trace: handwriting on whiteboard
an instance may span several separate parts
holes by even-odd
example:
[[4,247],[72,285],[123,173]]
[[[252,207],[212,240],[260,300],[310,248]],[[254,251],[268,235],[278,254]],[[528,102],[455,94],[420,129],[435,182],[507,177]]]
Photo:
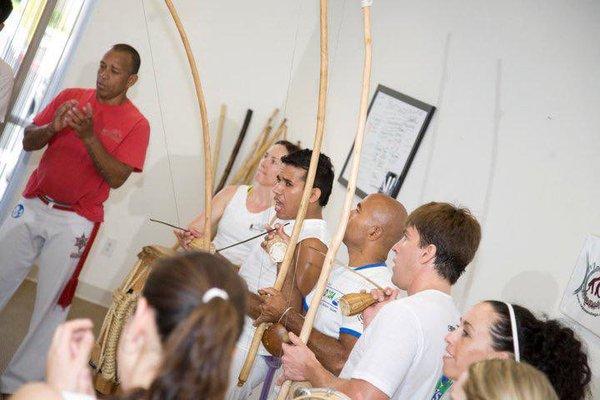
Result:
[[421,129],[427,116],[427,112],[421,109],[401,101],[383,92],[378,93],[368,115],[364,143],[361,155],[361,166],[357,180],[357,186],[367,193],[379,192],[391,193],[398,179],[398,175],[402,172]]

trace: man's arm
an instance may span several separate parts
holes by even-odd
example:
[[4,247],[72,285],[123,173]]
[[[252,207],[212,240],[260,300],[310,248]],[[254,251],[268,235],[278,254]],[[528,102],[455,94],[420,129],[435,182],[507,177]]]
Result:
[[77,134],[84,144],[97,170],[111,188],[118,188],[125,182],[133,170],[132,167],[120,161],[108,153],[98,138],[94,135],[93,128],[93,117],[91,107],[88,102],[82,110],[75,107],[69,109],[66,114],[66,122]]
[[24,133],[22,144],[25,151],[33,151],[41,149],[48,143],[55,133],[51,123],[39,127],[33,124],[30,125],[25,128]]
[[289,274],[291,280],[295,280],[295,285],[304,298],[312,291],[316,284],[320,275],[323,263],[328,249],[326,245],[318,239],[314,238],[308,238],[298,243],[297,255],[297,259],[295,263],[295,274]]
[[123,185],[133,170],[133,167],[123,163],[108,153],[100,141],[95,135],[82,140],[97,170],[111,188],[115,189]]
[[30,125],[25,128],[22,144],[25,151],[32,151],[41,149],[46,146],[54,134],[65,128],[67,126],[66,117],[68,111],[77,105],[77,101],[71,100],[61,105],[55,112],[52,122],[41,126],[33,124]]
[[[321,332],[316,329],[312,329],[308,342],[308,347],[315,353],[318,360],[326,369],[335,375],[339,375],[353,347],[358,338],[348,334],[340,334],[339,339],[327,335]],[[291,309],[286,312],[286,301],[281,293],[272,288],[268,288],[259,290],[259,293],[268,295],[261,298],[263,303],[260,308],[261,314],[257,319],[255,324],[257,325],[263,322],[276,322],[281,319],[281,323],[285,326],[287,330],[298,335],[300,334],[304,320],[304,316],[294,309]]]
[[357,379],[342,379],[335,376],[325,369],[318,361],[314,354],[309,349],[294,333],[290,334],[291,345],[283,344],[283,348],[284,354],[282,358],[284,374],[284,379],[296,381],[309,381],[313,387],[326,387],[334,389],[344,393],[354,400],[389,400],[388,396],[365,380]]

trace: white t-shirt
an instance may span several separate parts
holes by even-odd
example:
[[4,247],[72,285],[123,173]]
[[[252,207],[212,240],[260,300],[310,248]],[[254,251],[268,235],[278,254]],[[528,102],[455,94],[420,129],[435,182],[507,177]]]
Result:
[[411,400],[430,399],[437,381],[442,371],[442,358],[445,348],[444,338],[448,331],[448,326],[458,324],[460,315],[450,295],[435,290],[426,290],[392,302],[382,308],[355,345],[340,375],[344,379],[362,379],[376,387],[393,400]]
[[[363,323],[361,314],[349,317],[342,314],[339,307],[339,300],[343,295],[351,293],[357,293],[361,291],[369,291],[376,288],[373,284],[357,274],[364,276],[382,287],[395,287],[391,281],[392,271],[383,263],[375,263],[354,268],[352,273],[348,268],[338,267],[332,271],[319,307],[314,324],[314,328],[327,335],[339,339],[340,334],[349,334],[358,338],[363,334]],[[304,308],[306,311],[314,295],[312,291],[306,298]]]
[[[261,246],[261,241],[255,243],[252,250],[240,267],[239,274],[246,282],[250,292],[257,293],[259,289],[273,286],[275,282],[277,274],[277,264],[272,262],[268,254]],[[327,228],[327,223],[321,219],[305,219],[299,236],[298,243],[309,238],[316,238],[326,245],[329,245],[330,237]],[[249,316],[246,316],[243,331],[237,345],[243,349],[248,350],[250,346],[254,332],[256,328],[252,325],[253,321]],[[291,235],[295,221],[287,221],[278,220],[274,223],[284,224],[290,222],[290,224],[284,227],[284,233]],[[269,354],[261,344],[258,354],[265,355]]]
[[4,60],[0,59],[0,123],[5,121],[7,110],[8,104],[10,100],[12,90],[14,81],[14,74],[12,69]]
[[[217,228],[217,232],[212,242],[217,250],[232,244],[240,242],[259,233],[264,232],[264,225],[269,223],[271,217],[275,215],[275,210],[271,207],[261,212],[253,213],[248,210],[246,204],[249,190],[249,186],[240,184],[224,211]],[[241,265],[253,248],[255,244],[261,242],[263,238],[257,238],[253,240],[219,252],[235,265]]]

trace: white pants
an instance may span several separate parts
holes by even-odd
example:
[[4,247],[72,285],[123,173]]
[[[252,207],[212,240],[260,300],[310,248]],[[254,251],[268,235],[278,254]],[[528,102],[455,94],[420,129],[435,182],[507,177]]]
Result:
[[0,391],[4,393],[13,393],[24,383],[35,380],[43,380],[45,372],[46,354],[56,327],[66,319],[69,308],[64,309],[57,304],[58,298],[75,269],[94,225],[92,222],[73,212],[54,209],[37,198],[31,199],[23,198],[0,227],[0,310],[4,307],[30,271],[35,260],[38,259],[39,273],[34,309],[27,334],[0,379]]
[[261,355],[257,355],[251,372],[245,384],[241,387],[237,387],[238,377],[244,363],[248,351],[242,348],[237,347],[234,353],[231,366],[230,373],[228,390],[224,400],[245,400],[250,396],[253,390],[261,384],[264,380],[268,371],[268,367],[264,359]]

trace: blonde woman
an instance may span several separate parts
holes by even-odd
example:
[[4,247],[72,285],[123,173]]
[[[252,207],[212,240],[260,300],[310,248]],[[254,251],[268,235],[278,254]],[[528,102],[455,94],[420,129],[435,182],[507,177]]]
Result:
[[[227,186],[214,196],[211,221],[214,228],[213,245],[218,249],[241,241],[255,235],[264,229],[264,225],[268,223],[275,213],[272,207],[273,201],[273,194],[272,190],[282,165],[280,158],[300,149],[297,145],[281,139],[268,149],[261,160],[253,180],[253,185]],[[187,227],[187,231],[174,231],[182,248],[188,249],[192,240],[203,236],[205,215],[202,211]],[[226,258],[235,265],[241,265],[256,242],[252,241],[220,252]]]
[[452,400],[559,400],[558,396],[547,378],[543,373],[526,363],[522,362],[517,362],[511,359],[495,359],[476,363],[470,366],[467,372],[463,373],[457,383],[453,387],[451,395]]

